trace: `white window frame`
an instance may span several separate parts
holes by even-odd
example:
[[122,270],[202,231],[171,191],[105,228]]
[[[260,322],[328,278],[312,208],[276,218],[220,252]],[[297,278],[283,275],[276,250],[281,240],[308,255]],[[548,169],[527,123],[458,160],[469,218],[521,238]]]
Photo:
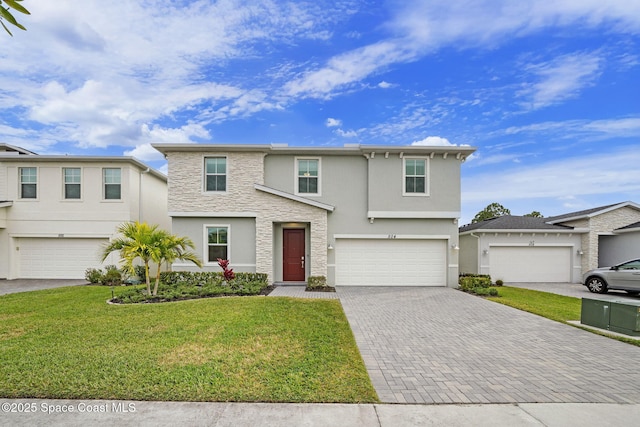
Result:
[[[108,202],[121,202],[123,199],[123,169],[119,167],[102,167],[102,200]],[[113,198],[107,198],[107,193],[106,189],[107,184],[114,185],[114,183],[106,183],[106,170],[120,170],[120,181],[118,185],[120,186],[120,198],[117,199]]]
[[[207,155],[203,157],[202,161],[203,171],[202,186],[202,190],[204,194],[223,194],[227,193],[229,186],[229,160],[227,155]],[[226,178],[225,183],[225,191],[211,190],[207,190],[207,172],[206,163],[207,159],[212,159],[215,158],[225,158],[225,174],[224,174]],[[221,175],[220,173],[215,175]]]
[[[83,173],[83,169],[79,167],[62,167],[61,173],[62,177],[62,199],[65,201],[81,201],[83,197],[83,187],[82,183]],[[65,179],[66,179],[65,172],[68,169],[76,169],[80,171],[80,181],[77,183],[67,183]],[[67,184],[78,184],[80,187],[80,194],[79,198],[67,198],[66,187]]]
[[[24,167],[18,167],[18,192],[20,200],[29,201],[37,201],[39,196],[39,184],[38,180],[39,174],[39,168],[34,166],[28,166]],[[29,182],[25,182],[23,184],[22,178],[22,169],[35,169],[36,174],[35,177],[35,183]],[[35,197],[31,198],[29,197],[27,198],[23,197],[22,185],[24,184],[35,184]]]
[[231,224],[205,224],[203,228],[203,256],[204,264],[208,266],[218,265],[217,260],[211,261],[210,262],[209,257],[208,228],[227,228],[227,260],[231,261]]
[[[430,195],[430,157],[414,156],[408,156],[403,158],[402,167],[402,184],[403,196],[414,197],[426,197]],[[407,192],[406,185],[406,160],[424,160],[425,164],[425,192],[421,193],[417,192]]]
[[[295,160],[294,175],[295,195],[304,197],[313,196],[321,196],[322,192],[321,190],[322,174],[322,159],[319,157],[295,157],[294,162]],[[299,191],[299,160],[316,160],[318,163],[317,189],[317,193],[308,193]]]

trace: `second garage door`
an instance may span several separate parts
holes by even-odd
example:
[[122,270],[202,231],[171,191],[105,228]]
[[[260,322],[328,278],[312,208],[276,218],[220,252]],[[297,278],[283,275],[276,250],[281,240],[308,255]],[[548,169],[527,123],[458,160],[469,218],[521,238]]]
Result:
[[446,240],[406,239],[349,239],[336,240],[336,285],[341,286],[445,286],[447,261],[446,256]]
[[108,239],[78,238],[20,238],[17,245],[19,249],[19,278],[69,279],[82,279],[87,268],[101,268],[99,257],[100,246]]
[[538,246],[526,247],[492,247],[489,252],[490,258],[490,274],[493,281],[500,279],[506,282],[571,282],[571,247],[548,247]]

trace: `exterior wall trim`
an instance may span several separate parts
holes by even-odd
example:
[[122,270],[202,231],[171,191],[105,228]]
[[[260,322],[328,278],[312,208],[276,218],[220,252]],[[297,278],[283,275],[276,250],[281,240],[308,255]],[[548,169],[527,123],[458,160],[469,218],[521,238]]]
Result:
[[254,184],[254,188],[257,190],[281,197],[292,200],[332,212],[334,211],[335,207],[327,204],[312,200],[296,195],[288,193],[278,190],[259,184]]
[[257,217],[257,213],[253,212],[220,212],[210,211],[208,212],[170,212],[167,214],[171,217],[223,217],[246,218],[253,218]]
[[402,219],[418,218],[421,219],[455,219],[460,218],[461,214],[459,211],[434,211],[430,212],[420,211],[367,211],[367,218],[379,218]]
[[414,235],[392,234],[336,234],[332,237],[335,239],[384,239],[388,240],[401,239],[409,239],[442,240],[446,240],[452,237],[448,235]]

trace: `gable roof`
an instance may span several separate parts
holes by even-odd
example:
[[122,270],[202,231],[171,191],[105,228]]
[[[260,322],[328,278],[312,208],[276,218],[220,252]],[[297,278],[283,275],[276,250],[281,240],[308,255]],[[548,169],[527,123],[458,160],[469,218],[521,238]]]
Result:
[[574,227],[550,224],[546,222],[546,218],[542,218],[523,216],[518,216],[506,215],[493,218],[479,222],[470,224],[460,227],[459,232],[462,233],[477,230],[488,231],[501,230],[539,230],[560,232],[573,231]]
[[553,224],[587,218],[589,218],[606,213],[613,210],[625,207],[631,207],[640,210],[640,205],[630,201],[620,203],[602,206],[594,208],[546,218],[546,222]]
[[620,233],[636,231],[640,231],[640,221],[635,223],[613,230],[615,231],[613,232]]

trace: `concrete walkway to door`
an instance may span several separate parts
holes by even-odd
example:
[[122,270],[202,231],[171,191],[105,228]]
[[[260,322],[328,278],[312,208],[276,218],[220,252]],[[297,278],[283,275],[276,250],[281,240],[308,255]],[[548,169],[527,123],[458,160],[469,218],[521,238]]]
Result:
[[449,288],[363,287],[339,287],[337,291],[373,383],[382,402],[393,403],[623,403],[640,403],[640,372],[636,368],[640,355],[640,348],[505,306]]

